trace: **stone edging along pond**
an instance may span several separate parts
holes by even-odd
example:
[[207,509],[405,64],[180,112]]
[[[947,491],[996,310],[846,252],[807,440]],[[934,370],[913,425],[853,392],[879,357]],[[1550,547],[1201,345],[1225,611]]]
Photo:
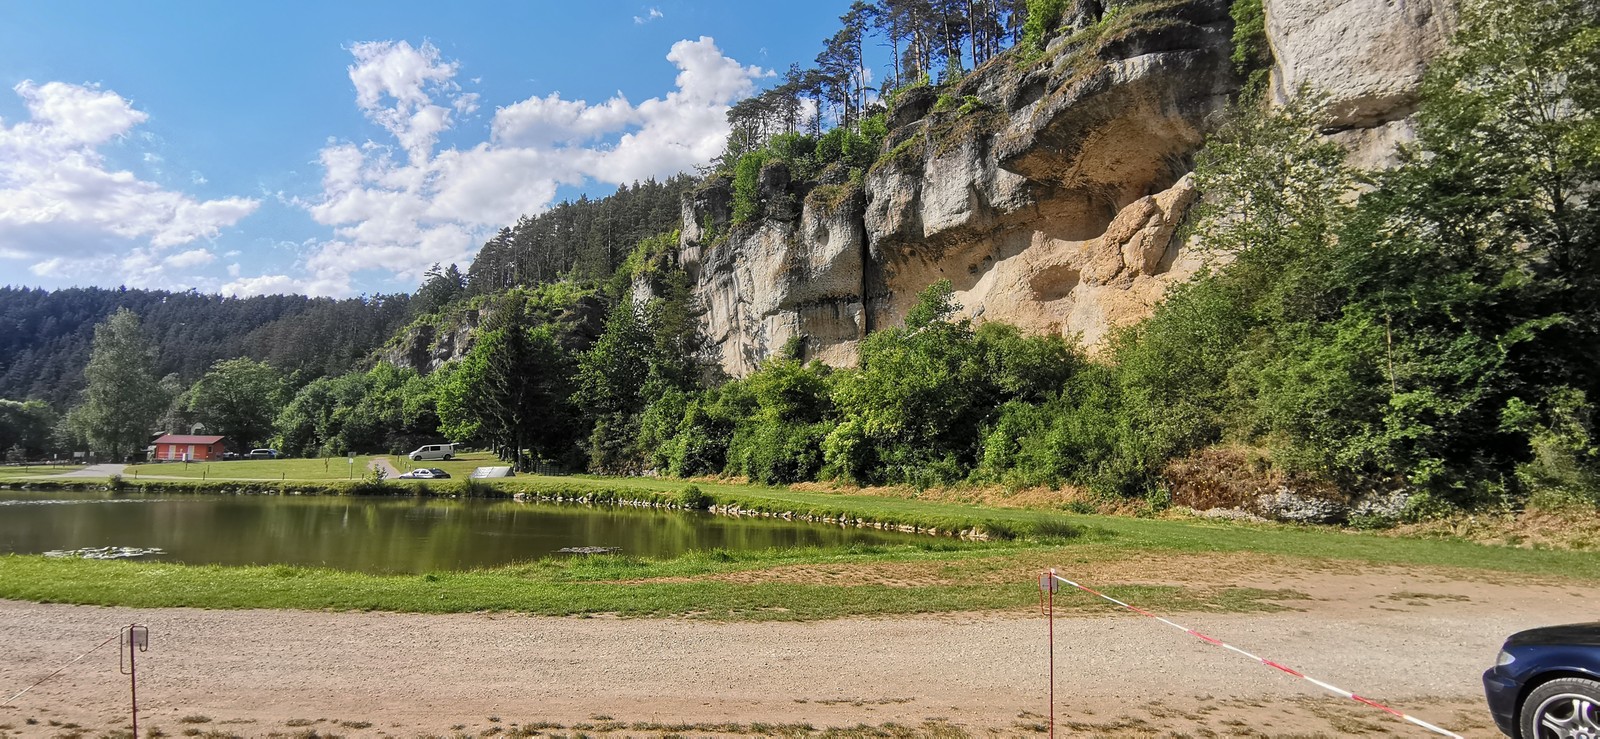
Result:
[[69,481],[42,480],[0,483],[0,490],[118,492],[160,494],[294,495],[465,498],[494,498],[570,504],[623,506],[669,510],[698,510],[731,517],[764,518],[950,537],[974,541],[1008,540],[1042,535],[1066,539],[1082,533],[1077,527],[1059,523],[1042,526],[971,517],[929,516],[886,516],[853,511],[846,505],[827,507],[803,507],[777,501],[706,494],[693,485],[680,492],[580,486],[541,482],[523,482],[507,487],[469,479],[447,484],[404,484],[369,482],[127,480],[110,483],[95,480]]

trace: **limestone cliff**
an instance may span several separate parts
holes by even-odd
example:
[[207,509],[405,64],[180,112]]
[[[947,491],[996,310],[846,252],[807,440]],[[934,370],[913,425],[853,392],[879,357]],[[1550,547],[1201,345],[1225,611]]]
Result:
[[[707,310],[707,328],[727,371],[742,376],[794,337],[803,338],[807,356],[838,365],[854,362],[859,342],[870,330],[899,324],[920,290],[939,279],[950,279],[966,312],[978,320],[1002,320],[1032,331],[1074,336],[1092,351],[1116,328],[1146,317],[1170,286],[1191,277],[1202,262],[1173,235],[1196,193],[1188,174],[1194,153],[1242,83],[1230,62],[1232,25],[1227,0],[1163,0],[1122,5],[1081,2],[1073,15],[1076,32],[1063,33],[1035,61],[1005,54],[939,95],[926,88],[902,91],[892,104],[884,155],[857,184],[834,172],[819,185],[792,182],[782,164],[769,165],[760,178],[761,217],[732,226],[730,182],[715,179],[685,201],[679,253]],[[1408,132],[1421,71],[1446,38],[1452,22],[1447,0],[1266,0],[1268,40],[1276,58],[1272,87],[1282,96],[1306,86],[1326,90],[1329,132],[1349,144],[1361,164],[1382,164]]]
[[1427,62],[1444,49],[1457,21],[1452,0],[1264,0],[1269,42],[1276,62],[1272,79],[1273,96],[1281,102],[1305,88],[1325,97],[1324,110],[1331,135],[1352,150],[1352,161],[1359,166],[1376,167],[1390,163],[1397,146],[1414,138],[1412,115]]

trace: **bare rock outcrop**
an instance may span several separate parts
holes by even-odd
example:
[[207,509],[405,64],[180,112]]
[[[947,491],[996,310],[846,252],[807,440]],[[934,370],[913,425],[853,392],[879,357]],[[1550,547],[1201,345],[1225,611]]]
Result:
[[1456,24],[1456,10],[1451,0],[1264,0],[1268,41],[1275,60],[1272,78],[1273,97],[1281,103],[1305,89],[1324,96],[1326,124],[1337,132],[1332,136],[1352,152],[1353,164],[1367,168],[1388,165],[1397,147],[1415,138],[1411,116],[1418,104],[1420,87],[1429,61],[1445,48]]
[[483,311],[474,309],[453,312],[447,319],[436,323],[418,323],[399,333],[389,344],[378,352],[379,359],[396,366],[412,368],[423,374],[431,372],[448,362],[464,356],[476,341],[476,333],[484,318]]
[[[419,321],[398,333],[389,344],[375,352],[376,359],[400,367],[408,367],[422,374],[427,374],[468,354],[476,343],[479,333],[495,314],[496,306],[491,303],[480,307],[458,306],[426,321]],[[607,307],[604,301],[595,295],[585,295],[560,309],[555,315],[547,316],[556,327],[556,340],[563,348],[573,352],[587,350],[603,332]]]
[[[815,188],[802,198],[790,191],[783,165],[775,164],[764,170],[760,190],[765,215],[746,228],[731,228],[731,212],[723,205],[732,200],[726,182],[715,182],[685,203],[685,228],[681,231],[680,261],[695,281],[707,313],[708,336],[720,350],[724,370],[737,375],[746,373],[793,339],[804,338],[807,355],[840,365],[854,359],[854,347],[867,331],[862,295],[866,243],[861,214],[865,205],[861,191],[844,183]],[[701,226],[702,222],[733,231],[721,239]]]

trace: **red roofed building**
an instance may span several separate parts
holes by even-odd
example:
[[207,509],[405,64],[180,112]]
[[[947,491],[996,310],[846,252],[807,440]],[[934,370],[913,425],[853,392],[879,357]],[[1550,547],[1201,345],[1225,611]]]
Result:
[[168,434],[155,439],[153,459],[159,461],[194,461],[219,460],[223,458],[225,436],[184,435]]

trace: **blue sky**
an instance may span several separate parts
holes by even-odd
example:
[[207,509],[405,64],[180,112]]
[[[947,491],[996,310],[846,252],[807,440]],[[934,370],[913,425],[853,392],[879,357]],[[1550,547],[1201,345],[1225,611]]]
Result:
[[338,296],[414,290],[422,271],[435,262],[465,262],[497,228],[578,193],[607,194],[620,182],[670,175],[716,155],[726,105],[773,81],[767,74],[814,57],[849,2],[536,2],[502,3],[378,2],[0,2],[0,284],[42,286],[119,285],[243,294],[294,292]]

